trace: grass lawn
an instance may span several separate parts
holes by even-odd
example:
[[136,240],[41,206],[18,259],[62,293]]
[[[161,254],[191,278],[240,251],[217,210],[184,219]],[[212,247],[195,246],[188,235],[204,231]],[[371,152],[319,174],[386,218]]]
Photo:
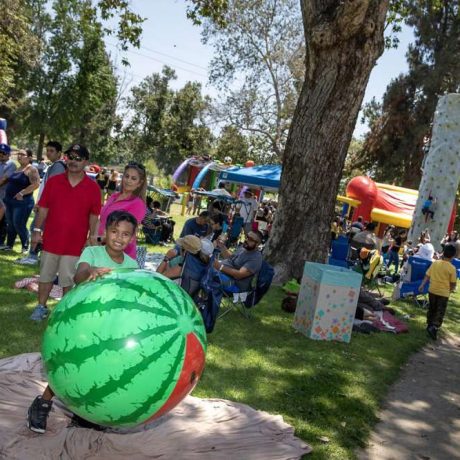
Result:
[[[409,320],[410,334],[397,335],[382,333],[369,336],[354,334],[350,344],[312,341],[295,332],[292,326],[292,315],[283,312],[280,307],[284,292],[278,287],[273,287],[256,309],[251,320],[246,319],[236,312],[231,312],[219,321],[209,339],[206,370],[194,396],[221,398],[237,401],[268,412],[282,415],[286,421],[295,427],[296,435],[312,445],[315,451],[308,459],[353,459],[355,449],[366,442],[369,432],[377,420],[376,413],[389,385],[395,381],[408,357],[428,341],[425,333],[424,312],[408,303],[397,302],[396,309],[401,313],[407,313],[414,317]],[[12,289],[13,284],[17,279],[37,273],[37,268],[19,266],[13,263],[19,254],[0,254],[0,321],[2,333],[0,339],[0,358],[26,352],[39,351],[41,338],[46,324],[34,324],[28,318],[36,302],[36,297],[27,291]],[[460,295],[456,293],[449,305],[444,330],[460,334]],[[186,219],[177,215],[176,236]],[[329,442],[323,443],[319,437],[329,437]]]

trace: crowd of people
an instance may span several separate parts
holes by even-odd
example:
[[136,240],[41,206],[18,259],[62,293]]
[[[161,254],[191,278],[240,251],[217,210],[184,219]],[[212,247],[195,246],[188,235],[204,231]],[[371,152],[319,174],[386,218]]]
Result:
[[[18,235],[24,256],[18,263],[35,263],[40,257],[40,272],[37,305],[29,318],[34,321],[43,321],[49,314],[48,302],[53,285],[58,282],[64,295],[76,285],[86,281],[94,280],[116,268],[139,268],[136,251],[138,230],[142,226],[146,237],[159,226],[163,237],[172,237],[174,224],[161,209],[160,203],[146,197],[147,179],[145,167],[138,162],[129,162],[124,168],[120,179],[115,169],[108,174],[102,170],[94,179],[87,175],[91,152],[82,144],[73,144],[63,152],[60,142],[51,141],[46,146],[46,154],[49,161],[48,167],[42,168],[42,175],[34,165],[32,151],[16,150],[18,166],[10,157],[12,152],[8,145],[0,143],[0,206],[2,250],[12,250]],[[174,246],[168,251],[156,271],[174,280],[184,276],[184,267],[194,260],[214,271],[222,282],[222,289],[229,293],[249,289],[251,282],[261,269],[263,257],[259,250],[263,237],[254,224],[258,205],[249,189],[243,199],[229,210],[217,200],[209,204],[209,209],[188,220]],[[34,400],[28,411],[28,425],[31,430],[41,433],[45,432],[47,418],[52,405],[53,392],[48,386],[44,393]],[[228,248],[226,229],[237,216],[243,219],[244,242],[233,251]],[[30,231],[26,223],[34,211]],[[34,193],[37,189],[37,202],[34,201]]]
[[[382,258],[385,279],[395,282],[411,282],[411,268],[410,259],[425,263],[426,271],[423,279],[417,287],[417,292],[422,293],[429,282],[428,294],[429,302],[427,314],[427,332],[431,338],[436,339],[438,330],[442,324],[450,294],[456,289],[457,271],[452,261],[460,258],[460,241],[458,232],[454,230],[446,234],[437,246],[442,251],[436,251],[431,239],[428,229],[422,232],[416,242],[408,239],[408,229],[387,225],[380,239],[376,234],[377,224],[373,222],[364,222],[360,215],[355,221],[349,222],[344,218],[336,217],[331,224],[331,248],[334,240],[342,234],[348,238],[349,246],[348,260],[365,276],[367,272],[378,267]],[[360,321],[367,315],[373,317],[375,312],[385,307],[362,290],[358,302],[357,317]],[[354,261],[350,260],[355,257]]]

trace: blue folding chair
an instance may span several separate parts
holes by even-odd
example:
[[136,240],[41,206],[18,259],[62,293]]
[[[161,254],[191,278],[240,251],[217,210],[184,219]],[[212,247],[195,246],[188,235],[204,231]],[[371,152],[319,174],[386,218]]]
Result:
[[456,270],[457,274],[457,278],[460,279],[460,259],[456,258],[455,257],[452,261],[452,263],[454,266]]
[[[412,297],[417,305],[424,308],[428,305],[428,301],[427,296],[429,287],[429,283],[426,283],[422,292],[418,291],[428,269],[432,265],[432,261],[412,256],[407,260],[410,267],[410,280],[400,282],[399,287],[399,294],[400,298]],[[419,299],[421,297],[421,302]]]

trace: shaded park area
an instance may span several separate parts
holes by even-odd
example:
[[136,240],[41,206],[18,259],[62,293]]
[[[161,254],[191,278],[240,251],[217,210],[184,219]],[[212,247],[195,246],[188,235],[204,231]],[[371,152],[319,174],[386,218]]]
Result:
[[[356,449],[365,445],[377,419],[379,407],[386,395],[390,385],[397,380],[408,358],[427,343],[425,328],[425,311],[408,302],[398,301],[395,307],[398,314],[409,315],[409,333],[396,335],[387,333],[368,335],[354,333],[350,344],[331,342],[312,341],[293,330],[293,315],[280,310],[284,292],[278,287],[273,287],[254,310],[252,319],[247,319],[234,310],[217,322],[214,332],[210,334],[205,372],[193,395],[202,398],[220,398],[250,405],[252,408],[283,416],[284,420],[294,427],[296,435],[314,448],[311,458],[324,459],[354,458]],[[36,301],[35,295],[24,290],[13,289],[14,282],[23,277],[35,274],[36,268],[14,265],[15,254],[1,256],[2,285],[0,289],[0,321],[3,327],[0,342],[0,358],[39,350],[46,323],[35,324],[28,319]],[[445,326],[446,334],[460,333],[460,296],[455,293],[449,306]],[[176,215],[178,233],[184,218]],[[426,385],[418,381],[414,385]]]

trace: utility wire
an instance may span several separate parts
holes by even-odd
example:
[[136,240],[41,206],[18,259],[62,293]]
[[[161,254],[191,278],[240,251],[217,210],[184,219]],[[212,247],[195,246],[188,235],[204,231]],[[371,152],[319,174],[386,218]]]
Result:
[[[179,69],[193,74],[198,75],[204,78],[208,78],[206,74],[201,73],[179,66],[175,64],[172,65],[159,59],[153,57],[148,55],[131,50],[129,50],[126,52],[139,56],[144,57],[153,61],[158,62],[164,65],[167,65],[176,69]],[[117,49],[117,46],[111,43],[107,42],[106,44]]]

